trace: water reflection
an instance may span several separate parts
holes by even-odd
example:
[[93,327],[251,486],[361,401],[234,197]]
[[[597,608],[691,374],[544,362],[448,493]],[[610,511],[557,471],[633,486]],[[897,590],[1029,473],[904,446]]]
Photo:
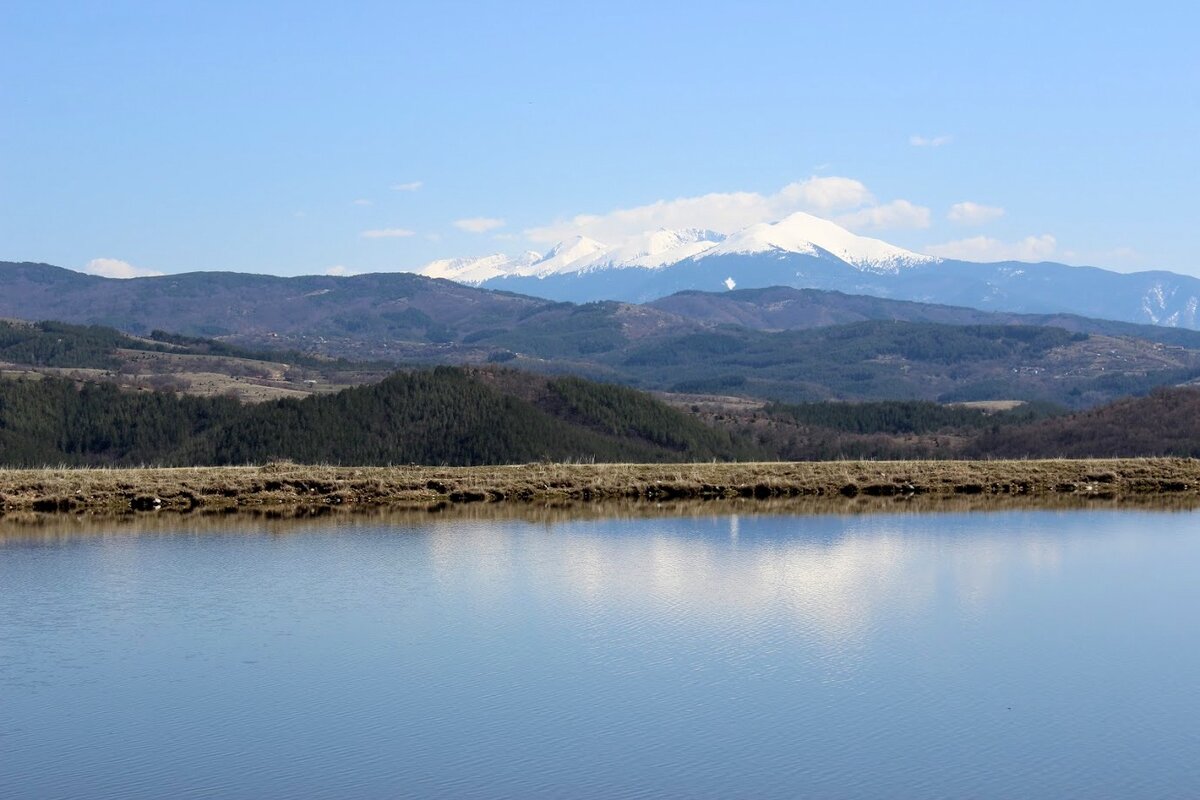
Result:
[[235,535],[250,531],[286,535],[325,530],[332,524],[344,529],[364,529],[383,526],[404,529],[429,523],[452,524],[463,521],[518,521],[553,524],[583,520],[620,520],[666,518],[728,518],[731,539],[737,538],[740,517],[795,515],[953,514],[969,511],[1070,510],[1141,510],[1185,512],[1200,508],[1200,497],[1165,495],[1134,496],[1118,500],[1078,495],[1051,495],[1035,497],[975,495],[905,497],[808,497],[777,499],[684,500],[667,502],[632,501],[529,503],[484,503],[446,504],[416,508],[304,506],[211,511],[126,513],[118,515],[21,512],[0,513],[0,547],[13,542],[60,541],[76,537],[194,533],[221,533]]
[[444,796],[448,797],[629,796],[1194,796],[1200,792],[1195,716],[1200,712],[1200,651],[1187,610],[1200,604],[1198,515],[1133,509],[964,511],[972,505],[940,504],[937,513],[862,513],[882,506],[850,503],[835,514],[787,514],[788,505],[751,504],[553,508],[466,506],[438,512],[337,514],[315,518],[129,516],[118,522],[72,518],[8,521],[0,556],[0,796]]
[[[994,531],[994,518],[959,513],[938,519],[935,536],[910,517],[777,517],[768,515],[656,519],[626,536],[603,521],[576,521],[557,524],[543,536],[510,525],[507,536],[494,536],[486,523],[457,526],[455,535],[436,535],[429,539],[430,562],[441,585],[465,588],[505,586],[523,581],[530,554],[536,558],[538,583],[542,593],[599,613],[632,606],[684,624],[709,625],[717,618],[746,625],[761,615],[785,613],[822,641],[841,646],[859,644],[886,616],[919,616],[942,596],[975,613],[985,613],[990,602],[1008,591],[1013,573],[1048,574],[1060,568],[1065,551],[1094,535],[1092,525],[1080,525],[1066,512],[1049,525],[1032,529],[1006,515],[1009,525]],[[556,539],[569,538],[569,547]]]

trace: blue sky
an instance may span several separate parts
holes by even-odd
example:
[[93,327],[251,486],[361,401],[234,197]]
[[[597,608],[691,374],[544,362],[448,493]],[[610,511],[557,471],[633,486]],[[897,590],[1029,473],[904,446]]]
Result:
[[7,2],[0,6],[0,258],[83,267],[174,272],[215,269],[291,274],[416,268],[435,258],[548,248],[554,236],[637,225],[694,213],[698,224],[721,226],[730,193],[764,214],[779,213],[784,186],[838,197],[815,210],[903,247],[946,255],[1042,258],[1123,269],[1164,268],[1200,276],[1200,58],[1195,40],[1200,14],[1191,4],[916,3],[316,3]]

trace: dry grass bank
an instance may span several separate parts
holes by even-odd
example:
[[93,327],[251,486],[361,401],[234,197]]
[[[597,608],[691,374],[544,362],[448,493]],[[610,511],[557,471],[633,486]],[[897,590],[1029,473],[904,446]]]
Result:
[[544,525],[591,520],[678,518],[710,519],[726,516],[911,514],[978,513],[1019,510],[1144,509],[1159,511],[1188,511],[1200,508],[1200,496],[1187,494],[1135,495],[1121,498],[1057,493],[1043,496],[977,495],[920,495],[909,497],[795,497],[760,500],[752,498],[660,501],[635,500],[460,503],[410,507],[385,506],[287,505],[154,513],[70,513],[18,511],[0,515],[0,546],[34,542],[51,543],[90,537],[205,535],[265,533],[275,537],[327,530],[331,525],[347,531],[384,528],[415,529],[483,522],[512,521]]
[[968,497],[998,501],[1008,498],[1059,498],[1123,500],[1166,496],[1181,501],[1200,498],[1200,459],[1121,459],[945,462],[821,462],[647,465],[643,464],[535,464],[489,467],[337,467],[274,463],[260,467],[0,470],[0,511],[9,514],[25,512],[120,512],[168,510],[277,509],[319,507],[426,509],[472,503],[533,503],[771,499],[924,501]]

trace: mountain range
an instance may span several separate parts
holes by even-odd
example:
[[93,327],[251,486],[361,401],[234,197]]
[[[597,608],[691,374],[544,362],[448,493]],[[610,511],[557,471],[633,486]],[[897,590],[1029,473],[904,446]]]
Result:
[[571,302],[603,300],[645,302],[686,290],[714,291],[775,286],[837,290],[846,293],[970,307],[985,310],[1043,314],[1066,313],[1131,322],[1195,329],[1200,325],[1200,279],[1163,271],[1122,273],[1050,262],[1034,263],[1016,262],[976,263],[922,255],[873,238],[857,235],[830,221],[800,211],[774,223],[759,223],[728,235],[700,229],[662,230],[645,233],[612,246],[578,235],[542,253],[527,252],[515,257],[495,254],[480,258],[436,261],[419,270],[421,275]]
[[781,287],[713,293],[685,292],[645,304],[610,302],[573,304],[472,287],[406,273],[288,278],[224,273],[199,273],[127,280],[105,279],[38,264],[0,264],[0,316],[109,326],[143,336],[161,330],[212,337],[241,346],[408,364],[502,364],[543,373],[568,373],[660,391],[736,395],[789,402],[833,399],[1044,400],[1072,407],[1088,407],[1126,395],[1200,379],[1200,332],[1063,315],[1021,315]]
[[[0,426],[0,461],[7,463],[239,463],[283,456],[304,461],[486,463],[535,459],[869,458],[1195,453],[1195,392],[1155,388],[1200,384],[1200,332],[1061,314],[1017,314],[789,287],[681,292],[645,304],[557,302],[408,274],[296,278],[208,273],[129,280],[99,279],[44,264],[0,264],[0,316],[69,318],[92,326],[0,322],[0,376]],[[475,366],[409,370],[381,381],[399,362]],[[375,365],[328,361],[330,355],[375,356]],[[218,330],[221,342],[165,333],[163,327],[189,334]],[[1150,398],[1106,407],[1115,399],[1154,392]],[[633,389],[653,390],[675,410]],[[139,337],[94,325],[103,320]],[[1062,408],[1095,410],[1062,418]]]

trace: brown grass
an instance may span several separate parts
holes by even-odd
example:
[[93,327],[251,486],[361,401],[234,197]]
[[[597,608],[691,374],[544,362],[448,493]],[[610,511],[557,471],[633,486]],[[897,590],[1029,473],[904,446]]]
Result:
[[1114,460],[827,462],[688,464],[533,464],[487,467],[331,467],[278,462],[259,467],[0,470],[0,513],[92,512],[113,513],[161,510],[285,509],[315,507],[425,509],[476,503],[545,504],[608,501],[661,502],[731,500],[779,500],[938,503],[950,498],[1099,500],[1170,497],[1181,501],[1200,500],[1200,459],[1122,459]]
[[1042,496],[926,495],[911,497],[799,497],[758,500],[751,498],[657,502],[641,500],[580,501],[558,500],[488,503],[439,503],[429,506],[286,505],[245,507],[234,510],[201,509],[188,513],[52,513],[17,511],[0,516],[0,546],[31,541],[52,542],[90,536],[176,535],[180,533],[243,533],[249,528],[281,536],[326,529],[333,523],[342,528],[410,527],[513,519],[541,525],[583,520],[682,517],[701,519],[734,514],[743,516],[821,514],[858,515],[879,513],[928,514],[1001,511],[1019,509],[1057,510],[1142,508],[1178,511],[1200,508],[1200,497],[1193,495],[1134,495],[1122,498],[1057,493]]

